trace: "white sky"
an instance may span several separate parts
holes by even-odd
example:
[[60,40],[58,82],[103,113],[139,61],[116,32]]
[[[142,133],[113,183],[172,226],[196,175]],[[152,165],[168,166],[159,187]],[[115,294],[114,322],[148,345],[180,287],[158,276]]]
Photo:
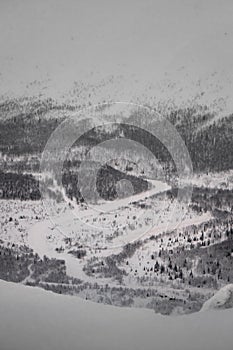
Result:
[[[224,75],[232,81],[233,49],[233,2],[229,0],[146,0],[142,1],[136,0],[121,1],[105,0],[70,0],[66,1],[56,0],[0,0],[0,94],[18,95],[31,94],[40,92],[53,96],[60,95],[68,90],[74,81],[87,81],[91,79],[96,82],[109,76],[123,76],[127,85],[128,77],[132,75],[137,78],[139,82],[157,82],[163,77],[165,72],[177,82],[183,73],[182,79],[187,82],[186,72],[194,79],[200,78],[205,80],[206,75],[224,69]],[[26,88],[31,81],[35,84]],[[134,89],[133,85],[127,88]]]

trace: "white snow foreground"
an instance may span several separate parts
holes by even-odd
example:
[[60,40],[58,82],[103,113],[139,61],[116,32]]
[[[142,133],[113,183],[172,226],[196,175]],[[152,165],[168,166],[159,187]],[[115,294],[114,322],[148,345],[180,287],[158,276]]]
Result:
[[205,302],[202,307],[201,311],[205,311],[215,309],[223,309],[232,308],[233,306],[233,284],[228,284],[215,293],[215,295]]
[[227,310],[215,312],[205,312],[193,314],[188,316],[170,317],[158,315],[151,310],[119,308],[97,304],[74,297],[54,294],[37,288],[28,287],[17,284],[0,281],[0,350],[106,350],[147,350],[151,349],[160,350],[228,350],[232,349],[233,337],[232,329],[233,315],[233,310]]

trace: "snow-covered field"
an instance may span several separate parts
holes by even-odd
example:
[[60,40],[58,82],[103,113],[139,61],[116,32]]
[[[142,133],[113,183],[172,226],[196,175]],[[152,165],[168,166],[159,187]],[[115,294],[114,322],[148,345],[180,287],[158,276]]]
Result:
[[232,327],[233,311],[231,310],[205,312],[184,316],[168,318],[160,315],[156,315],[153,311],[139,309],[119,308],[97,304],[68,296],[56,295],[37,288],[32,288],[0,281],[0,349],[5,350],[85,350],[139,350],[143,349],[174,350],[231,350],[233,341]]
[[[24,202],[17,200],[1,201],[2,228],[1,239],[6,243],[24,243],[34,250],[42,259],[44,255],[50,258],[62,259],[65,261],[68,275],[93,284],[93,278],[85,273],[83,269],[88,260],[94,257],[102,259],[113,254],[118,254],[126,244],[141,239],[145,240],[152,235],[156,236],[170,230],[179,229],[209,221],[211,217],[210,213],[198,214],[183,207],[182,203],[172,202],[162,194],[159,198],[154,195],[167,191],[171,186],[159,181],[150,180],[151,189],[133,196],[101,204],[88,208],[84,205],[77,205],[71,210],[68,199],[65,205],[57,205],[54,209],[55,216],[49,216],[41,201],[34,201]],[[76,249],[80,245],[86,249],[87,256],[83,259],[78,259],[68,252],[72,249]],[[149,248],[145,251],[146,245],[143,249],[143,254],[147,260],[155,248],[152,240]],[[98,284],[103,286],[107,283],[115,287],[117,283],[105,278],[98,278]],[[137,265],[139,257],[137,253],[130,261],[130,266]],[[66,239],[70,239],[72,243],[67,246]]]

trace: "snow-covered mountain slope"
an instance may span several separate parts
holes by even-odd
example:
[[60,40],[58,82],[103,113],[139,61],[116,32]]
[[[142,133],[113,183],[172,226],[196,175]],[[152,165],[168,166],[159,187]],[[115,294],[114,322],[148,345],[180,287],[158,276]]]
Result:
[[82,300],[78,298],[56,295],[42,290],[0,281],[0,346],[2,350],[74,350],[78,349],[83,350],[137,350],[141,349],[178,350],[228,350],[232,349],[233,336],[232,332],[233,310],[226,310],[215,313],[198,313],[187,316],[169,318],[154,314],[151,310],[122,309],[109,306],[105,306]]
[[229,284],[220,289],[215,295],[205,302],[203,306],[201,311],[204,311],[216,309],[223,309],[232,308],[233,306],[233,284]]

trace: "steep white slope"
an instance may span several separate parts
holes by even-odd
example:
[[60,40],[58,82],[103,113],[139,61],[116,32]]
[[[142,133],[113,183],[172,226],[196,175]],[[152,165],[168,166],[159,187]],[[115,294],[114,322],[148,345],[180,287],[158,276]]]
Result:
[[201,311],[205,311],[215,309],[224,309],[233,307],[233,284],[229,284],[220,289],[215,295],[205,302],[203,306]]
[[65,350],[137,350],[141,349],[176,350],[226,350],[232,349],[233,336],[232,332],[233,310],[227,310],[211,313],[200,313],[179,317],[168,317],[157,315],[150,310],[119,308],[97,304],[74,297],[58,295],[35,288],[0,281],[0,350]]

